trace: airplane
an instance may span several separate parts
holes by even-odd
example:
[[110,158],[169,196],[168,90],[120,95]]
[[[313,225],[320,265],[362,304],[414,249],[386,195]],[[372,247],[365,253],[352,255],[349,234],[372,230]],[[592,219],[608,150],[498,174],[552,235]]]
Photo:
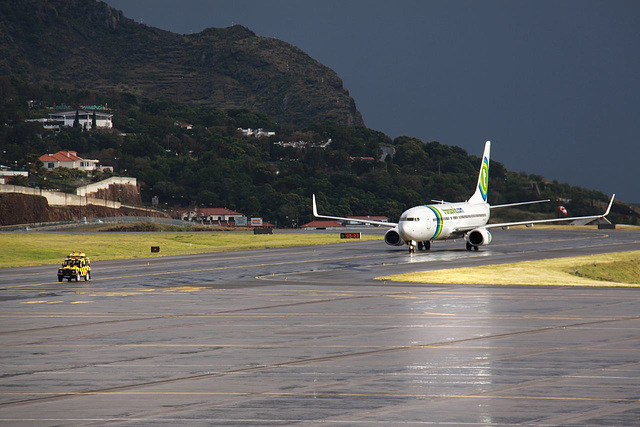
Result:
[[534,224],[553,222],[605,218],[609,213],[616,195],[612,196],[605,213],[600,215],[511,222],[488,224],[491,209],[550,201],[548,199],[491,206],[487,201],[491,141],[486,141],[475,192],[467,201],[452,203],[440,201],[436,204],[416,206],[409,209],[402,213],[398,223],[338,217],[318,214],[315,193],[312,197],[313,217],[348,221],[390,227],[383,238],[387,245],[396,246],[408,245],[410,255],[415,252],[416,247],[420,250],[429,250],[431,246],[431,241],[465,238],[467,250],[478,250],[479,246],[488,245],[492,240],[492,236],[489,230],[493,228],[500,228],[507,229],[512,226],[523,225],[530,227]]

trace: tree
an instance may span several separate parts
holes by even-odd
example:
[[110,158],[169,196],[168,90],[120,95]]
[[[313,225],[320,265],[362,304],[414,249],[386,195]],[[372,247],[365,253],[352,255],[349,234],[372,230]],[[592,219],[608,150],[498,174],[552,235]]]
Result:
[[20,176],[15,176],[10,180],[9,184],[19,186],[28,186],[29,184],[29,179],[25,176],[24,176],[18,175]]
[[73,124],[74,129],[75,128],[79,128],[80,127],[79,120],[79,110],[80,109],[76,108],[76,112],[75,117]]
[[92,120],[92,129],[96,129],[97,125],[97,121],[96,114],[95,110],[93,111]]

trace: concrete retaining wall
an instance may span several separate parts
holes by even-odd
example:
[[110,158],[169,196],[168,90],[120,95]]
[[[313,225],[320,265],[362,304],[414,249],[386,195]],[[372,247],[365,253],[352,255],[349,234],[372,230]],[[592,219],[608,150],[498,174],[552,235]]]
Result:
[[136,178],[128,177],[110,177],[110,178],[91,184],[76,189],[76,195],[81,196],[85,196],[103,189],[107,189],[111,185],[128,185],[137,186],[137,182]]
[[[27,187],[18,186],[7,184],[0,184],[0,193],[15,193],[45,197],[47,200],[50,206],[78,206],[95,205],[118,209],[121,207],[121,203],[117,201],[100,199],[60,192]],[[134,180],[135,183],[135,178],[127,178]]]

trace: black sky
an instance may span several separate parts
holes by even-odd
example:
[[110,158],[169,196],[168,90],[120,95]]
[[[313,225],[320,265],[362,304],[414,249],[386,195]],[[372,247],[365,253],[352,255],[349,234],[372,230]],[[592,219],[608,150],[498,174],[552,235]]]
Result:
[[548,0],[531,1],[287,0],[254,1],[244,0],[106,0],[109,4],[139,22],[179,33],[198,32],[208,27],[224,27],[240,23],[262,36],[278,38],[301,48],[314,58],[338,72],[369,127],[396,136],[407,135],[459,146],[480,157],[485,139],[493,140],[492,157],[512,170],[540,174],[559,181],[617,194],[620,199],[640,204],[640,1]]

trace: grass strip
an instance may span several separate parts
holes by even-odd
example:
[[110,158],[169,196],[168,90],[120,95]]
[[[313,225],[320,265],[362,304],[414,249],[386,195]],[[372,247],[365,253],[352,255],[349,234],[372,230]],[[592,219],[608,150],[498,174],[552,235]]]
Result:
[[594,255],[512,263],[411,273],[379,277],[375,279],[388,281],[447,284],[517,285],[546,286],[565,286],[588,287],[606,286],[627,287],[640,287],[640,251]]
[[[353,241],[340,239],[339,232],[331,233],[276,233],[272,235],[256,235],[238,232],[204,232],[200,233],[186,232],[134,233],[98,233],[35,233],[31,234],[21,233],[0,233],[0,268],[61,263],[71,251],[82,251],[93,260],[105,260],[221,252],[242,250],[330,244]],[[382,236],[362,234],[362,240],[380,240]],[[160,254],[155,254],[150,252],[150,246],[160,246]]]

